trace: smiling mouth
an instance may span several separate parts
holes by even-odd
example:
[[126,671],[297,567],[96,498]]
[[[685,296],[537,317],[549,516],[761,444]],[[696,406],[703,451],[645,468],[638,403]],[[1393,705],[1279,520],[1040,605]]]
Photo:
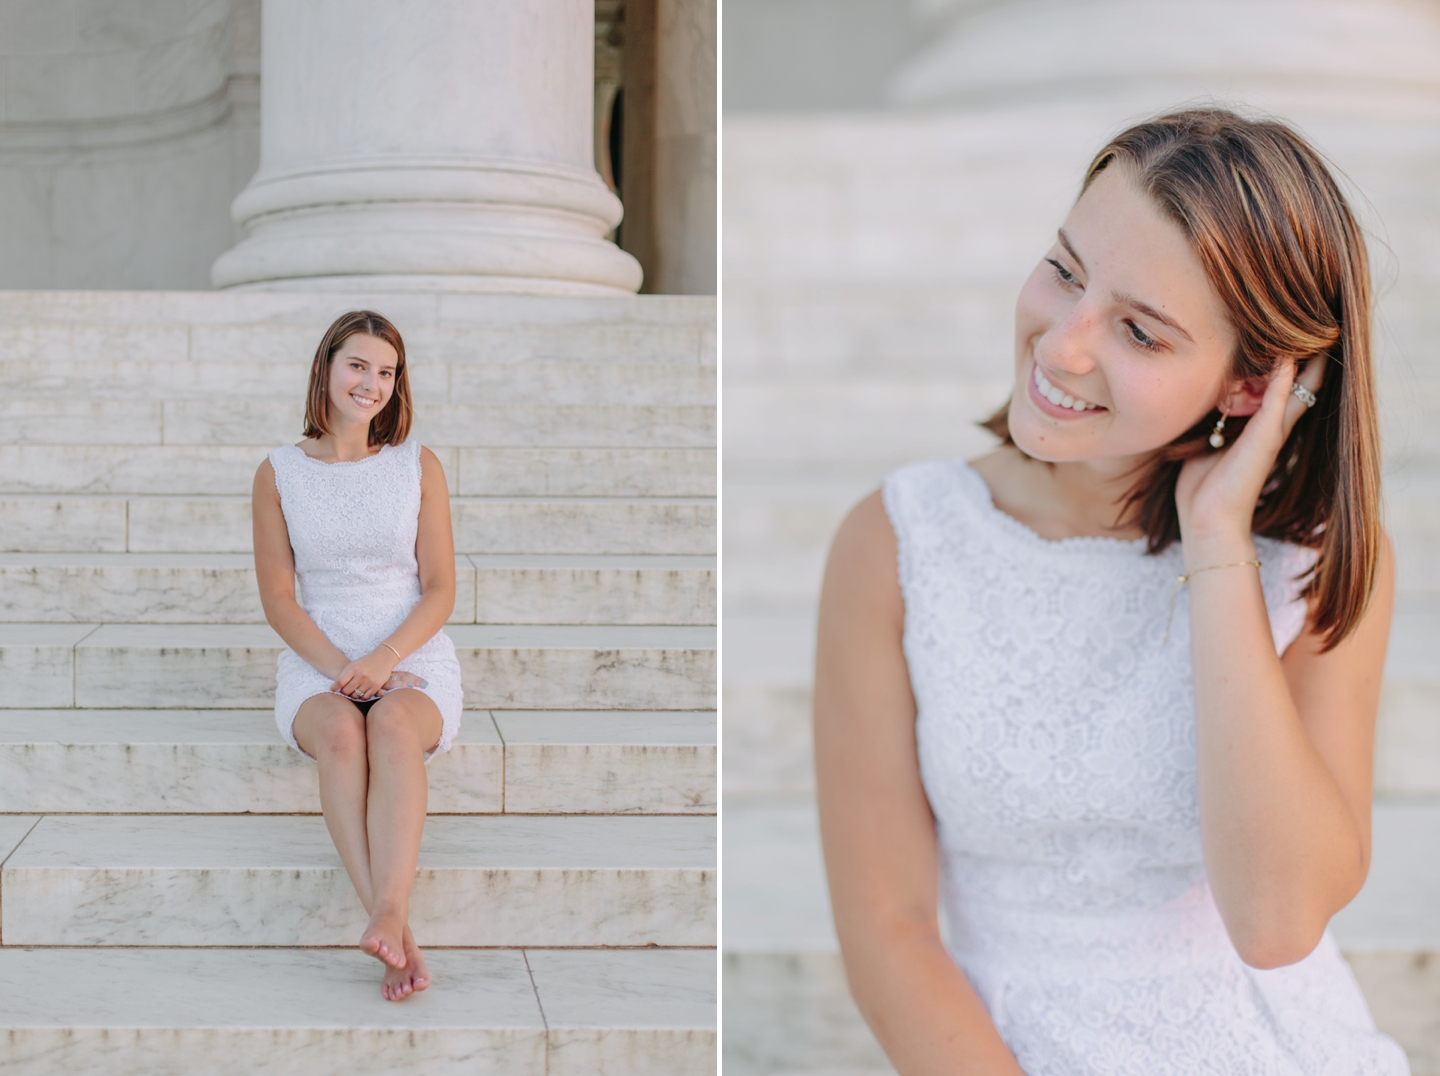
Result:
[[352,393],[350,397],[357,405],[363,409],[368,409],[374,406],[379,401],[358,396]]
[[1078,398],[1062,391],[1050,383],[1041,372],[1037,363],[1034,367],[1034,380],[1039,393],[1055,406],[1067,408],[1079,412],[1102,409],[1100,406]]

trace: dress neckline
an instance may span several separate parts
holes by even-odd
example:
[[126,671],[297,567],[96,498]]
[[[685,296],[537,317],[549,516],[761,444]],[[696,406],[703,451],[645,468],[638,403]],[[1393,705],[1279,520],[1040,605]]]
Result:
[[1019,520],[999,508],[988,485],[980,474],[964,458],[956,458],[952,462],[971,498],[983,515],[991,519],[996,526],[1018,540],[1044,550],[1076,550],[1095,551],[1113,554],[1143,554],[1147,546],[1147,538],[1125,539],[1103,536],[1074,536],[1057,539],[1046,538]]
[[297,443],[289,446],[294,449],[306,460],[319,466],[329,468],[356,466],[367,463],[384,455],[387,450],[393,449],[393,445],[386,443],[381,446],[380,451],[358,460],[345,460],[328,463],[310,456]]

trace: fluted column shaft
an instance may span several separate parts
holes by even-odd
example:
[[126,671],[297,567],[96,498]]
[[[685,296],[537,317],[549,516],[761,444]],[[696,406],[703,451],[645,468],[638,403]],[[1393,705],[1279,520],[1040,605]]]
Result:
[[263,22],[261,167],[235,202],[232,213],[250,236],[215,262],[213,277],[218,287],[365,289],[449,289],[591,294],[634,292],[640,284],[639,264],[604,237],[621,218],[621,206],[594,171],[592,159],[593,7],[588,0],[265,0]]

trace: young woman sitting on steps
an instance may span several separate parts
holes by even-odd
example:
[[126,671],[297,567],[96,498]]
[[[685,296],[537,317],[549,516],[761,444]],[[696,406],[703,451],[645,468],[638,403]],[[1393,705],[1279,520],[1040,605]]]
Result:
[[276,721],[286,742],[318,762],[321,804],[327,827],[369,918],[359,947],[385,964],[382,996],[395,1001],[429,985],[428,971],[408,924],[409,901],[427,809],[426,763],[437,751],[447,751],[459,728],[462,700],[459,668],[452,642],[442,631],[455,601],[454,553],[446,480],[436,455],[407,438],[413,417],[403,342],[393,324],[375,312],[359,311],[340,316],[324,335],[311,368],[303,441],[273,450],[257,471],[253,492],[254,549],[258,583],[267,620],[288,644],[277,665]]
[[1120,134],[1090,164],[1077,201],[1018,297],[1012,401],[987,424],[1002,444],[980,460],[917,463],[896,471],[844,521],[832,547],[820,608],[814,715],[819,804],[836,927],[854,997],[899,1073],[1055,1076],[1401,1076],[1409,1070],[1399,1045],[1378,1031],[1326,924],[1362,887],[1369,863],[1374,728],[1393,597],[1393,558],[1379,522],[1379,448],[1372,377],[1370,288],[1365,243],[1344,197],[1317,152],[1286,126],[1206,109],[1161,117]]

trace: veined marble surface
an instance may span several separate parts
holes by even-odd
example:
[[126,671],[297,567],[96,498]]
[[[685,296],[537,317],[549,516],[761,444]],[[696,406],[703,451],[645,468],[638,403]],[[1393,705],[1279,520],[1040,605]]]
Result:
[[[714,498],[451,498],[457,550],[462,553],[621,554],[714,554],[716,506]],[[252,540],[249,496],[114,496],[0,495],[0,541],[8,551],[48,551],[59,547],[82,551],[183,552],[249,552]]]
[[[29,835],[0,872],[0,911],[6,943],[66,945],[353,945],[366,920],[320,817],[48,816]],[[493,946],[498,945],[713,945],[715,936],[715,822],[711,818],[627,817],[440,816],[428,821],[412,902],[412,926],[421,945]]]
[[[270,710],[0,710],[0,811],[72,813],[319,813],[317,766],[281,741]],[[474,710],[463,716],[460,741],[428,767],[430,813],[498,813],[502,808],[503,752],[500,738],[488,713]]]
[[[157,623],[261,623],[265,619],[258,592],[252,555],[241,553],[0,553],[0,617],[7,621]],[[476,571],[467,557],[457,556],[456,563],[456,603],[450,622],[474,622]]]
[[717,617],[716,565],[713,557],[562,557],[473,555],[469,557],[475,580],[475,620],[480,623],[581,624],[715,624]]
[[552,712],[495,712],[495,719],[505,743],[506,811],[521,813],[680,813],[713,814],[717,809],[716,722],[714,712]]
[[[526,955],[547,1020],[550,1076],[588,1076],[595,1073],[622,1072],[635,1076],[707,1076],[717,1071],[716,953],[712,950],[632,951],[529,950]],[[619,1027],[635,1029],[617,1033]]]
[[7,551],[52,550],[58,547],[81,551],[116,552],[126,549],[127,534],[126,503],[122,498],[77,497],[37,495],[0,495],[0,549]]
[[527,950],[527,958],[550,1028],[599,1028],[619,1026],[713,1030],[716,1026],[717,953],[714,949],[652,950]]
[[[145,707],[192,707],[199,703],[228,708],[259,708],[273,701],[275,661],[283,642],[268,625],[10,625],[0,625],[0,662],[14,662],[17,669],[34,670],[30,694],[15,699],[20,706]],[[523,706],[539,708],[710,708],[714,707],[715,629],[695,626],[453,625],[446,630],[457,647],[468,707]],[[74,699],[70,701],[66,684],[67,640],[75,652]],[[36,651],[36,638],[54,641],[48,650]]]
[[353,950],[0,949],[0,1061],[8,1074],[102,1073],[106,1076],[188,1076],[232,1072],[232,1059],[243,1055],[248,1071],[299,1076],[350,1073],[390,1075],[423,1058],[426,1073],[504,1072],[507,1076],[588,1076],[609,1071],[641,1076],[699,1076],[715,1072],[715,954],[706,950],[433,950],[426,955],[435,986],[397,1005],[380,999],[376,962]]
[[17,949],[0,949],[0,1027],[8,1033],[0,1043],[0,1067],[27,1076],[61,1072],[119,1076],[214,1076],[235,1071],[235,1058],[245,1057],[245,1071],[288,1076],[353,1073],[384,1076],[408,1069],[422,1056],[427,1074],[491,1072],[533,1076],[545,1074],[545,1026],[521,951],[435,951],[426,955],[435,986],[398,1004],[381,999],[376,961],[357,951],[182,949],[129,950]]
[[490,711],[506,746],[514,747],[552,745],[713,745],[717,744],[717,717],[713,711],[529,711]]
[[505,554],[527,551],[548,554],[715,554],[716,503],[713,498],[635,499],[584,498],[520,500],[473,499],[451,499],[457,549],[468,553]]
[[[603,403],[556,404],[524,402],[478,403],[432,400],[416,403],[412,435],[431,447],[708,447],[714,444],[714,407],[702,405]],[[0,406],[0,419],[8,419],[0,439],[17,442],[78,443],[253,444],[295,442],[303,425],[303,393],[291,399],[262,399],[239,405],[211,400],[121,401],[20,401]]]
[[[451,478],[453,490],[465,495],[668,496],[714,496],[716,488],[717,459],[714,448],[536,448],[460,448],[459,453],[459,479]],[[0,463],[5,448],[0,445]]]
[[20,815],[0,814],[0,864],[1,866],[39,820],[35,815]]
[[95,625],[31,624],[0,624],[0,676],[7,685],[6,700],[9,705],[23,707],[70,706],[74,699],[74,647],[95,630]]

